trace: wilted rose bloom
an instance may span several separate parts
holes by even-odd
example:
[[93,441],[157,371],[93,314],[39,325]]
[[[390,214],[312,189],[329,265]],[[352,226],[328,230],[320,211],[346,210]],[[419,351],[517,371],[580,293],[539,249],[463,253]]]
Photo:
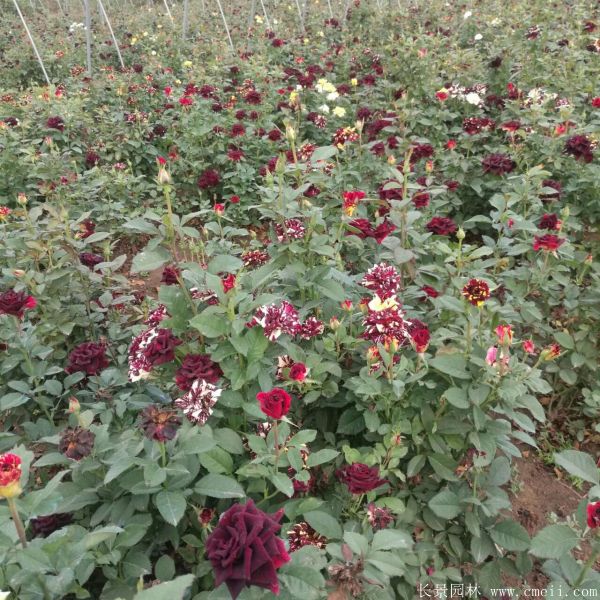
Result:
[[556,214],[551,213],[547,213],[542,216],[538,225],[538,229],[553,230],[560,230],[561,226],[561,222],[558,218]]
[[448,236],[455,232],[457,228],[456,224],[449,218],[445,217],[433,217],[426,225],[426,229],[430,232],[439,235]]
[[55,116],[47,119],[46,126],[48,128],[55,129],[62,132],[64,131],[64,123],[63,119],[59,116]]
[[376,466],[370,467],[361,463],[353,463],[355,464],[345,466],[337,470],[336,475],[339,481],[345,484],[351,494],[362,494],[376,489],[389,482],[379,477],[379,468]]
[[34,537],[45,537],[71,523],[73,519],[73,515],[70,513],[58,513],[54,514],[32,518],[30,521],[30,526]]
[[222,371],[218,364],[212,361],[211,357],[207,354],[189,354],[184,357],[182,364],[176,373],[175,378],[176,383],[179,388],[184,391],[189,391],[194,381],[200,379],[207,381],[208,383],[215,384],[222,375]]
[[22,471],[21,463],[21,459],[18,455],[11,453],[0,454],[0,498],[13,498],[19,496],[22,491],[20,484],[20,479]]
[[89,430],[79,427],[74,428],[68,428],[62,432],[59,443],[58,448],[60,452],[69,458],[78,461],[90,455],[94,446],[95,434]]
[[524,340],[522,344],[523,349],[526,353],[530,354],[534,354],[535,352],[535,345],[533,341],[531,340]]
[[168,285],[177,285],[179,282],[180,270],[176,265],[164,266],[161,278],[161,283]]
[[319,534],[306,522],[300,522],[292,527],[292,529],[287,532],[289,544],[289,552],[291,553],[304,546],[311,545],[320,548],[325,548],[327,543],[327,539]]
[[389,509],[381,507],[377,507],[374,503],[369,503],[367,510],[367,518],[373,529],[377,531],[388,527],[394,521],[394,517]]
[[199,188],[204,189],[208,189],[216,186],[220,183],[221,179],[219,173],[214,169],[207,169],[202,173],[198,179],[197,184]]
[[37,303],[34,297],[29,295],[25,291],[16,292],[13,290],[7,290],[7,291],[0,293],[0,315],[4,314],[13,316],[21,319],[23,316],[25,311],[36,307]]
[[212,565],[215,575],[215,588],[225,582],[233,600],[248,586],[256,586],[269,590],[276,596],[279,592],[279,584],[276,570],[290,560],[282,540],[276,535],[281,528],[280,521],[283,515],[283,509],[272,515],[265,513],[257,508],[251,499],[245,505],[235,504],[222,515],[216,527],[206,541],[206,554]]
[[80,262],[85,266],[91,269],[93,269],[100,263],[104,262],[104,258],[99,255],[87,252],[84,252],[79,255]]
[[600,501],[593,503],[589,503],[587,507],[587,526],[593,529],[600,527]]
[[578,160],[582,160],[587,163],[591,162],[593,159],[593,149],[592,142],[584,135],[575,135],[568,139],[565,145],[565,153],[573,156]]
[[291,406],[291,396],[284,390],[280,388],[274,388],[268,392],[259,392],[256,396],[257,400],[259,403],[261,411],[266,415],[277,420],[288,414]]
[[503,175],[512,172],[516,166],[516,164],[507,154],[495,153],[497,154],[492,154],[486,157],[482,160],[482,166],[485,173],[490,173],[496,175]]
[[181,424],[181,420],[173,410],[155,405],[149,405],[143,409],[140,415],[140,426],[147,438],[162,442],[174,439]]
[[365,275],[361,282],[362,287],[369,289],[383,300],[395,295],[399,288],[401,279],[399,274],[394,267],[382,262],[373,266]]
[[85,239],[90,236],[95,232],[95,223],[90,219],[84,219],[79,225],[79,233],[75,234],[78,239]]
[[303,382],[308,374],[308,370],[305,364],[300,362],[298,363],[294,363],[291,367],[289,371],[289,379],[299,382]]
[[484,281],[479,279],[471,279],[463,288],[462,293],[469,303],[480,308],[490,296],[490,292],[488,284]]
[[551,234],[547,234],[542,236],[534,236],[533,250],[537,251],[544,250],[542,251],[552,252],[556,251],[566,240],[555,235]]
[[98,375],[103,370],[108,367],[110,363],[106,356],[106,346],[104,343],[90,342],[84,342],[76,347],[69,355],[68,360],[68,364],[65,370],[68,373],[83,372],[90,376]]
[[416,328],[410,332],[410,339],[413,346],[416,352],[420,354],[425,352],[429,346],[430,338],[430,331],[426,328]]
[[214,405],[216,404],[222,392],[222,390],[202,379],[193,382],[188,392],[182,397],[174,401],[174,406],[181,409],[188,420],[195,424],[204,425],[212,413]]

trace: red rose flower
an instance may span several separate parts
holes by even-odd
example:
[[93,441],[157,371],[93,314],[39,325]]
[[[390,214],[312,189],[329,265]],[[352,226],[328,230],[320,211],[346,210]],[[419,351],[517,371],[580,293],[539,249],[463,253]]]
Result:
[[482,160],[482,165],[484,173],[490,173],[498,176],[509,173],[515,169],[516,164],[507,154],[495,153],[497,154],[492,154],[486,157]]
[[588,504],[587,509],[587,526],[593,529],[600,527],[600,502],[596,502]]
[[259,392],[256,397],[260,405],[260,408],[264,414],[274,419],[280,419],[289,412],[291,404],[291,397],[286,391],[280,388],[273,388],[270,392]]
[[534,236],[533,250],[537,251],[544,250],[542,251],[552,252],[556,251],[566,240],[555,235],[551,234],[547,234],[542,236]]
[[147,438],[162,442],[174,439],[181,424],[181,420],[174,410],[153,405],[149,405],[140,413],[140,426]]
[[21,458],[17,455],[10,453],[0,455],[0,498],[13,498],[21,494],[20,482],[21,472]]
[[561,222],[556,215],[551,213],[547,213],[542,216],[538,225],[538,229],[553,230],[560,230]]
[[199,188],[204,189],[215,187],[220,183],[221,179],[219,174],[217,170],[211,169],[207,169],[202,173],[198,179],[197,184]]
[[8,290],[8,291],[0,293],[0,314],[5,314],[14,316],[20,319],[26,310],[35,308],[37,303],[34,297],[29,295],[25,292],[16,292],[13,290]]
[[148,363],[153,367],[172,361],[175,357],[174,351],[176,346],[180,345],[182,342],[179,338],[175,337],[170,329],[158,329],[154,338],[142,352],[143,356]]
[[421,291],[423,291],[424,292],[426,297],[435,298],[439,296],[441,294],[431,286],[426,285],[422,287],[421,286]]
[[429,345],[430,339],[430,331],[426,328],[419,328],[410,332],[410,336],[412,344],[414,348],[417,353],[422,353],[426,351]]
[[373,490],[389,482],[379,477],[379,470],[377,466],[371,467],[361,463],[355,463],[351,465],[346,465],[336,472],[338,479],[347,486],[348,490],[353,494],[362,494]]
[[273,515],[269,515],[256,507],[253,501],[249,500],[245,505],[236,504],[223,514],[219,522],[206,541],[206,555],[213,567],[215,575],[215,587],[226,584],[233,599],[235,600],[244,588],[252,585],[270,590],[276,596],[279,592],[279,585],[276,570],[291,559],[285,549],[284,542],[276,535],[281,529],[280,521],[283,515],[282,509]]
[[486,300],[490,297],[490,292],[488,284],[484,281],[479,279],[471,279],[463,288],[462,292],[464,297],[473,305],[479,307],[483,305]]
[[303,382],[307,376],[308,370],[305,364],[301,363],[294,363],[290,369],[289,374],[289,378],[294,381]]
[[568,139],[565,145],[565,153],[574,156],[576,160],[582,160],[587,163],[591,162],[593,159],[592,142],[584,135],[575,135]]
[[233,289],[235,287],[236,283],[236,276],[233,274],[228,274],[228,275],[222,278],[221,280],[223,289],[225,293],[227,293]]
[[222,375],[222,371],[218,364],[212,361],[209,355],[205,354],[187,354],[184,359],[181,366],[176,373],[175,380],[178,387],[184,391],[189,391],[194,381],[198,379],[202,379],[214,385]]
[[68,364],[65,370],[67,373],[82,372],[86,373],[88,376],[97,375],[110,364],[106,356],[106,347],[104,343],[86,342],[77,346],[69,355],[68,360]]
[[457,230],[457,226],[450,218],[444,217],[433,217],[426,225],[426,229],[430,232],[439,235],[447,236],[452,234]]
[[180,275],[180,269],[173,265],[169,266],[164,267],[161,279],[161,283],[163,283],[166,285],[177,285],[179,282],[178,278]]

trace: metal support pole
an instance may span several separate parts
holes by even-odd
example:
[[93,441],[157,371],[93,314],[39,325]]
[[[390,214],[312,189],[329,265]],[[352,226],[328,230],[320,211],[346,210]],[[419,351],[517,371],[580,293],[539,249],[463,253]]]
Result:
[[97,0],[100,9],[103,17],[107,25],[112,39],[116,49],[121,66],[124,70],[125,67],[118,43],[114,34],[110,21],[106,12],[103,5],[102,0]]
[[86,43],[86,52],[87,68],[88,76],[92,76],[92,63],[91,50],[92,44],[91,17],[91,13],[89,3],[90,0],[83,0],[84,2],[85,23]]
[[216,0],[217,3],[220,11],[223,22],[227,35],[230,46],[232,51],[235,52],[235,48],[232,40],[227,22],[224,11],[221,3],[220,0]]
[[184,0],[183,14],[182,33],[182,38],[185,43],[187,36],[188,25],[189,19],[189,0]]
[[162,0],[164,1],[164,5],[167,12],[167,14],[173,24],[173,17],[169,8],[167,0]]
[[265,5],[263,0],[260,0],[261,5],[263,13],[265,18],[265,22],[267,26],[268,29],[272,29],[270,23],[268,15],[266,10]]
[[33,38],[18,4],[17,0],[13,0],[14,5],[18,13],[27,34],[42,71],[45,79],[49,87],[51,84],[42,59],[38,51],[37,47]]

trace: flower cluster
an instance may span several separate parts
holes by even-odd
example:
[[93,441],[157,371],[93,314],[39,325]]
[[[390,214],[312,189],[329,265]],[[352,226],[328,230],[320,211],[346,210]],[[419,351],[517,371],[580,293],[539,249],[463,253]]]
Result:
[[310,339],[322,333],[324,328],[323,323],[314,317],[310,316],[304,322],[300,322],[297,310],[288,301],[284,301],[280,304],[263,305],[256,310],[255,314],[247,324],[248,327],[253,327],[258,325],[262,327],[265,335],[270,341],[274,341],[284,334],[292,336],[298,335],[304,339]]
[[140,379],[146,379],[153,368],[162,364],[172,361],[175,357],[175,347],[183,342],[168,329],[152,327],[137,336],[133,341],[130,347],[128,356],[129,364],[129,377],[130,381],[136,381]]
[[180,398],[174,401],[174,406],[182,410],[184,414],[190,422],[200,425],[204,425],[212,413],[213,409],[221,394],[222,390],[202,379],[198,379],[193,382],[188,392]]

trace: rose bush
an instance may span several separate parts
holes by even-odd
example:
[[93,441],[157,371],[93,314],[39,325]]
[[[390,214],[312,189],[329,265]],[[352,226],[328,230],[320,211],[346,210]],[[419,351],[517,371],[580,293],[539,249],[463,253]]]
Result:
[[[225,3],[238,52],[231,54],[218,34],[219,16],[193,14],[194,44],[180,41],[156,10],[126,12],[115,28],[128,67],[119,69],[113,47],[97,38],[100,64],[88,78],[80,27],[65,36],[60,18],[52,15],[39,40],[55,50],[49,70],[54,86],[20,91],[35,75],[35,63],[8,43],[0,61],[8,76],[0,100],[0,233],[0,453],[0,489],[12,490],[0,504],[0,588],[23,600],[50,598],[147,599],[169,596],[199,600],[242,598],[414,598],[425,585],[477,584],[483,597],[509,577],[525,581],[539,558],[552,584],[573,588],[597,585],[597,574],[572,550],[594,556],[600,481],[593,457],[573,449],[555,453],[555,465],[589,486],[575,518],[547,526],[532,538],[510,515],[511,462],[526,446],[535,449],[548,420],[564,417],[577,444],[600,409],[597,377],[600,281],[594,223],[599,213],[596,138],[599,114],[591,96],[595,57],[591,11],[583,2],[560,13],[545,3],[516,3],[509,13],[491,2],[466,19],[457,5],[438,2],[381,12],[364,2],[353,2],[346,20],[310,10],[301,36],[295,12],[280,7],[272,24],[257,15],[246,39],[248,3]],[[0,24],[2,40],[13,40],[19,23]]]

